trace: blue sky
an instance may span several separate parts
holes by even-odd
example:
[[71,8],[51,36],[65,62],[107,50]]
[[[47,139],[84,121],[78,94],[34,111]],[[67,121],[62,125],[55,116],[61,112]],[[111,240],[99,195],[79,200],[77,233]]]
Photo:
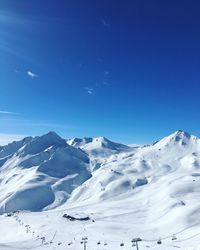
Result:
[[24,135],[37,135],[53,130],[65,137],[102,136],[126,143],[149,143],[179,129],[182,129],[200,136],[200,97],[200,18],[199,14],[200,2],[191,0],[185,1],[176,0],[170,1],[150,0],[84,0],[47,0],[1,0],[0,5],[0,138],[17,138]]

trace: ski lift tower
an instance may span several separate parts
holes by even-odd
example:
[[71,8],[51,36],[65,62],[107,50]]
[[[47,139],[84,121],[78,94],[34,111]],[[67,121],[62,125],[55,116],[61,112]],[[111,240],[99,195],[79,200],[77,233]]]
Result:
[[131,241],[131,242],[136,244],[136,249],[139,250],[138,243],[139,242],[143,240],[140,238],[133,238]]
[[84,250],[86,250],[86,246],[88,238],[87,237],[83,237],[82,240],[83,242]]

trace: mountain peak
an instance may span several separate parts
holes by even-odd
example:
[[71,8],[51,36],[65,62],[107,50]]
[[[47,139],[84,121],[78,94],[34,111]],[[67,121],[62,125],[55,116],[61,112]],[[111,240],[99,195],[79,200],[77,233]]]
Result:
[[45,134],[49,135],[56,135],[58,134],[54,131],[49,131],[49,132]]
[[44,138],[48,138],[54,140],[62,141],[65,140],[61,138],[57,133],[53,131],[49,131],[49,132],[39,137]]
[[192,135],[185,131],[181,130],[178,130],[168,136],[163,138],[159,142],[154,145],[156,145],[160,147],[164,147],[170,145],[180,145],[185,146],[191,143],[192,143],[198,139],[196,136]]
[[178,130],[176,131],[172,134],[172,135],[184,137],[188,137],[186,138],[192,137],[190,136],[192,135],[187,132],[183,130]]
[[178,130],[176,131],[170,135],[168,137],[170,141],[180,142],[178,141],[182,140],[187,140],[191,138],[191,135],[189,133],[182,130]]
[[109,140],[105,137],[96,137],[92,140],[100,142],[110,142],[110,140]]
[[41,136],[37,136],[32,139],[26,146],[24,149],[24,152],[27,153],[31,154],[35,154],[44,150],[51,146],[63,146],[67,145],[66,141],[63,139],[56,133],[52,131],[48,132],[48,133]]

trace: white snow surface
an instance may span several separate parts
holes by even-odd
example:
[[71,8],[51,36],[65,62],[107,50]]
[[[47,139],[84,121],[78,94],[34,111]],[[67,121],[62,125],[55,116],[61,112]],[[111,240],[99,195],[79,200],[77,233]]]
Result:
[[119,143],[113,142],[104,137],[100,137],[92,138],[86,137],[82,139],[78,138],[76,138],[67,140],[67,143],[72,146],[81,149],[89,155],[90,161],[90,169],[92,172],[98,169],[104,164],[105,164],[110,161],[110,157],[113,157],[113,155],[117,155],[122,152],[126,152],[133,149],[134,148]]
[[51,132],[40,137],[39,136],[34,138],[30,137],[23,139],[22,141],[14,142],[3,147],[0,150],[0,213],[17,211],[18,210],[23,210],[38,211],[59,206],[67,200],[72,191],[86,180],[91,177],[91,173],[88,170],[89,160],[88,156],[82,151],[70,146],[60,137],[55,132]]
[[[87,236],[87,249],[134,249],[131,239],[139,237],[143,240],[139,244],[140,249],[172,249],[176,248],[187,249],[198,249],[200,237],[200,139],[183,131],[176,132],[151,145],[133,148],[111,142],[105,138],[90,138],[69,140],[65,141],[53,132],[43,136],[34,138],[30,137],[18,142],[0,148],[0,164],[1,168],[0,179],[0,206],[1,210],[0,223],[1,228],[0,243],[0,249],[71,249],[76,250],[83,249],[82,238]],[[63,213],[79,218],[90,217],[89,221],[69,220],[63,217]],[[4,212],[20,210],[8,216]],[[157,244],[159,239],[162,244]]]

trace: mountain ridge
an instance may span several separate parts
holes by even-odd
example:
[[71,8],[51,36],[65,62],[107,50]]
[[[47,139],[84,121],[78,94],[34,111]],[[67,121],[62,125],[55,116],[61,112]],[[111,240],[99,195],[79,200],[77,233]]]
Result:
[[[1,177],[1,181],[6,184],[0,186],[0,194],[2,189],[4,193],[3,197],[0,201],[0,211],[4,212],[19,209],[29,209],[35,211],[46,208],[50,209],[64,204],[67,200],[77,202],[84,200],[88,200],[92,201],[94,196],[96,201],[102,201],[111,198],[116,195],[120,195],[141,186],[146,185],[151,181],[157,178],[155,173],[158,172],[164,176],[172,171],[179,171],[177,166],[181,165],[186,170],[194,167],[198,168],[200,164],[199,154],[200,148],[200,140],[199,138],[181,130],[178,130],[154,144],[140,147],[131,147],[118,143],[113,142],[104,137],[89,138],[66,140],[62,138],[56,133],[51,131],[41,136],[31,137],[27,137],[20,141],[11,143],[0,148],[0,157]],[[48,188],[48,196],[52,198],[38,208],[34,208],[34,199],[32,199],[31,205],[24,201],[26,194],[23,198],[23,202],[20,202],[21,193],[30,191],[32,195],[39,188],[40,192],[36,192],[35,197],[37,201],[37,196],[41,199],[45,194],[42,190]],[[9,183],[13,184],[14,182],[19,183],[19,187],[12,189]],[[100,183],[99,189],[95,187],[96,183]],[[21,182],[16,179],[20,178],[25,180]],[[17,199],[18,206],[16,208],[15,205]],[[87,183],[87,189],[84,188]],[[8,205],[11,201],[12,205]]]
[[[95,246],[104,247],[109,250],[116,249],[122,249],[123,243],[127,248],[132,247],[131,239],[138,237],[142,239],[140,243],[142,248],[150,247],[154,249],[163,245],[163,249],[172,250],[175,246],[181,248],[198,246],[199,242],[200,218],[200,206],[199,202],[200,190],[200,139],[183,131],[177,131],[150,145],[134,147],[120,147],[116,149],[105,143],[106,138],[85,140],[91,147],[86,147],[82,144],[81,148],[71,146],[63,139],[53,133],[38,137],[26,139],[0,149],[0,223],[4,235],[10,229],[9,242],[13,242],[14,249],[19,249],[14,242],[19,241],[16,235],[25,240],[25,247],[31,249],[35,247],[44,248],[44,242],[38,247],[38,237],[46,239],[45,244],[51,241],[53,242],[47,246],[51,249],[59,248],[66,249],[66,234],[69,247],[74,250],[82,248],[81,241],[82,237],[88,236],[88,248],[95,249]],[[87,221],[71,221],[66,218],[87,218]],[[30,235],[26,225],[31,225],[32,230]],[[21,230],[25,224],[26,234]],[[80,144],[83,140],[75,140]],[[6,242],[2,237],[1,241]]]

